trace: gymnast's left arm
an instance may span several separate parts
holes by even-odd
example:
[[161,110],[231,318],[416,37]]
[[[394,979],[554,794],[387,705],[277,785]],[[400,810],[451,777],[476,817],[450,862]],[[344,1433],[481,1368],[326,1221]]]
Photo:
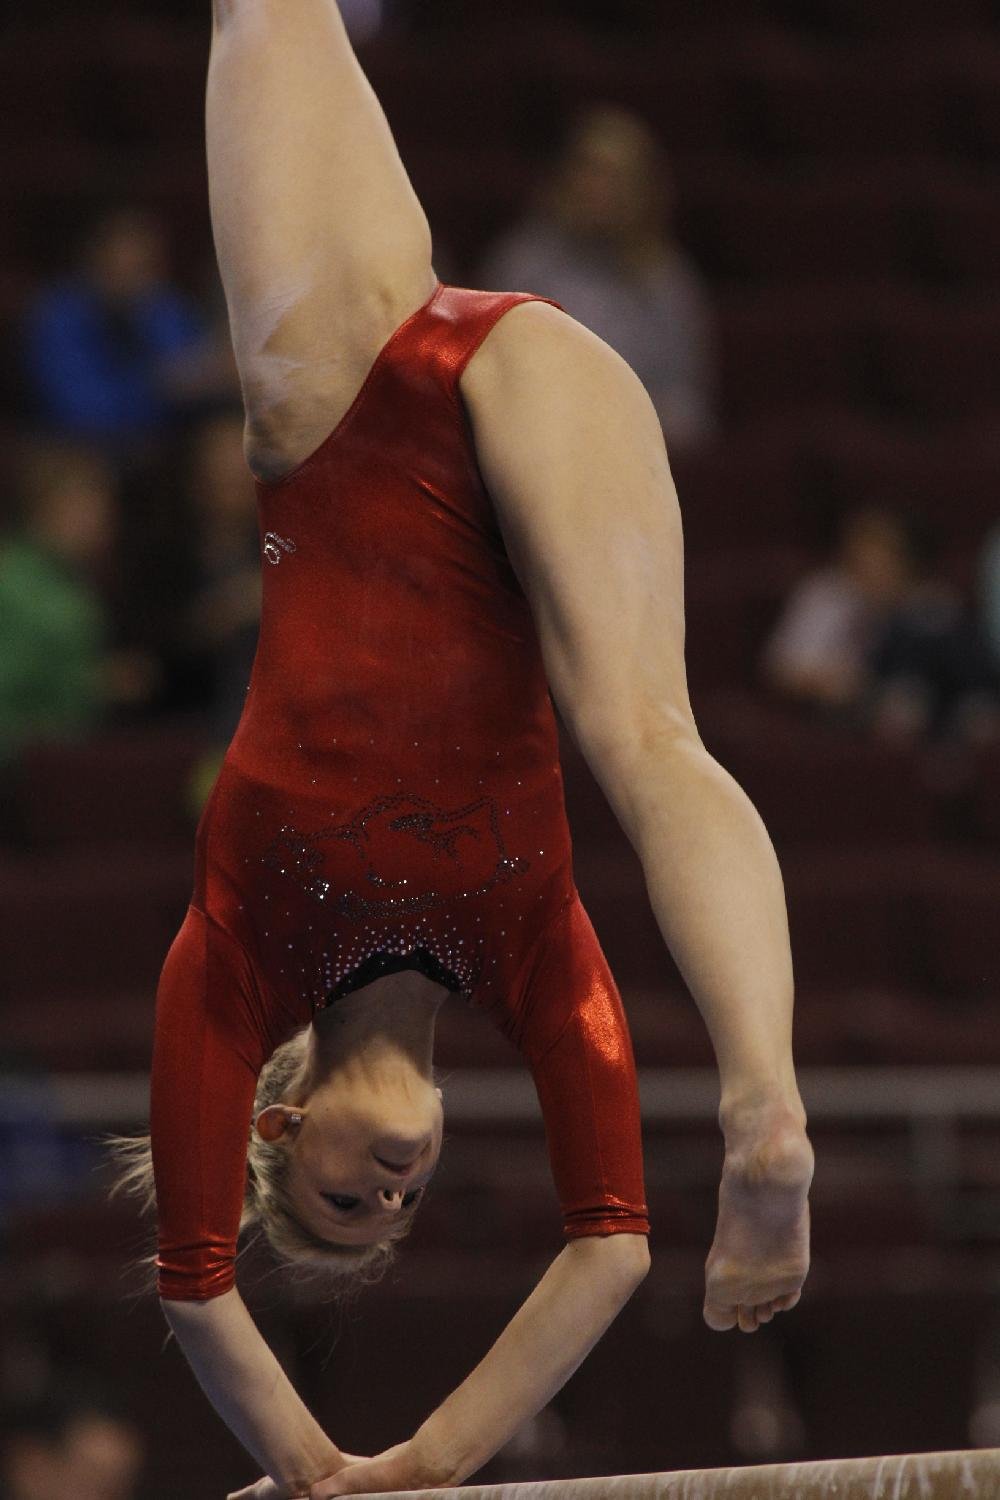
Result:
[[459,1387],[426,1419],[413,1438],[373,1460],[360,1462],[311,1487],[311,1500],[347,1494],[457,1485],[484,1465],[566,1383],[627,1302],[649,1269],[649,1254],[644,1233],[581,1236],[569,1241],[486,1355]]

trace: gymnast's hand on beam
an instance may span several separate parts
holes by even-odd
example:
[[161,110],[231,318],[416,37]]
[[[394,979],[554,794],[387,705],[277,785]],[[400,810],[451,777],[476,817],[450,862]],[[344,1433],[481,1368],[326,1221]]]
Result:
[[[253,1484],[228,1495],[226,1500],[300,1500],[308,1500],[308,1492],[292,1492],[285,1486],[280,1486],[266,1476]],[[362,1464],[369,1462],[367,1457],[342,1453],[347,1465]],[[331,1483],[330,1479],[322,1483]]]
[[309,1491],[309,1500],[329,1500],[336,1496],[388,1491],[396,1492],[408,1490],[447,1487],[454,1481],[451,1471],[433,1457],[426,1447],[412,1439],[395,1446],[372,1458],[352,1463],[329,1478],[318,1481]]

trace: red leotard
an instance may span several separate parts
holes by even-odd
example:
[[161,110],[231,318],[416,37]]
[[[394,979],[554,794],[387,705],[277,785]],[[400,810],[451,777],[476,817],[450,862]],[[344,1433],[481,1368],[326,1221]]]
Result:
[[391,970],[418,969],[483,1008],[521,1051],[536,1081],[566,1236],[648,1231],[634,1057],[619,994],[574,883],[554,715],[529,605],[513,571],[478,466],[458,386],[460,372],[499,317],[528,296],[439,285],[384,345],[348,413],[316,451],[288,477],[258,487],[265,592],[259,642],[245,709],[197,832],[193,902],[165,961],[158,990],[151,1095],[151,1126],[159,1224],[159,1291],[167,1298],[207,1299],[231,1288],[256,1078],[274,1048],[339,996]]

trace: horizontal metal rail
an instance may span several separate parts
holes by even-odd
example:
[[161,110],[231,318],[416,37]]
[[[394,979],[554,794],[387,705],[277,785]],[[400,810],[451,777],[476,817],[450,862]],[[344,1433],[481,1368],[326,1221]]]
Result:
[[[896,1122],[980,1120],[1000,1120],[1000,1067],[941,1067],[802,1068],[798,1075],[810,1122]],[[46,1076],[0,1075],[0,1120],[12,1121],[20,1116],[44,1116],[69,1127],[84,1129],[139,1123],[148,1119],[149,1081],[146,1073],[59,1073]],[[540,1125],[541,1116],[532,1079],[526,1071],[492,1068],[443,1070],[441,1078],[449,1124]],[[714,1121],[719,1103],[719,1081],[714,1070],[657,1068],[638,1071],[643,1119],[647,1125]]]

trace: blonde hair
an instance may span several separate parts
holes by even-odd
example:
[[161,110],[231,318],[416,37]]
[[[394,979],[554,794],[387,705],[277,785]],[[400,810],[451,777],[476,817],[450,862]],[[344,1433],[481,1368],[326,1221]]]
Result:
[[[293,1270],[295,1281],[337,1300],[380,1279],[395,1258],[397,1242],[409,1232],[413,1213],[398,1217],[383,1239],[370,1245],[352,1246],[324,1240],[300,1221],[288,1187],[291,1153],[282,1140],[267,1142],[251,1127],[248,1144],[247,1173],[239,1233],[256,1227],[280,1263]],[[150,1135],[130,1137],[110,1134],[101,1138],[108,1152],[115,1178],[108,1195],[113,1198],[121,1192],[138,1200],[143,1214],[155,1213],[156,1201]],[[260,1073],[255,1094],[254,1114],[276,1102],[303,1102],[296,1097],[305,1083],[310,1026],[304,1027],[277,1048]],[[157,1278],[156,1251],[139,1258],[144,1291],[154,1291]]]

